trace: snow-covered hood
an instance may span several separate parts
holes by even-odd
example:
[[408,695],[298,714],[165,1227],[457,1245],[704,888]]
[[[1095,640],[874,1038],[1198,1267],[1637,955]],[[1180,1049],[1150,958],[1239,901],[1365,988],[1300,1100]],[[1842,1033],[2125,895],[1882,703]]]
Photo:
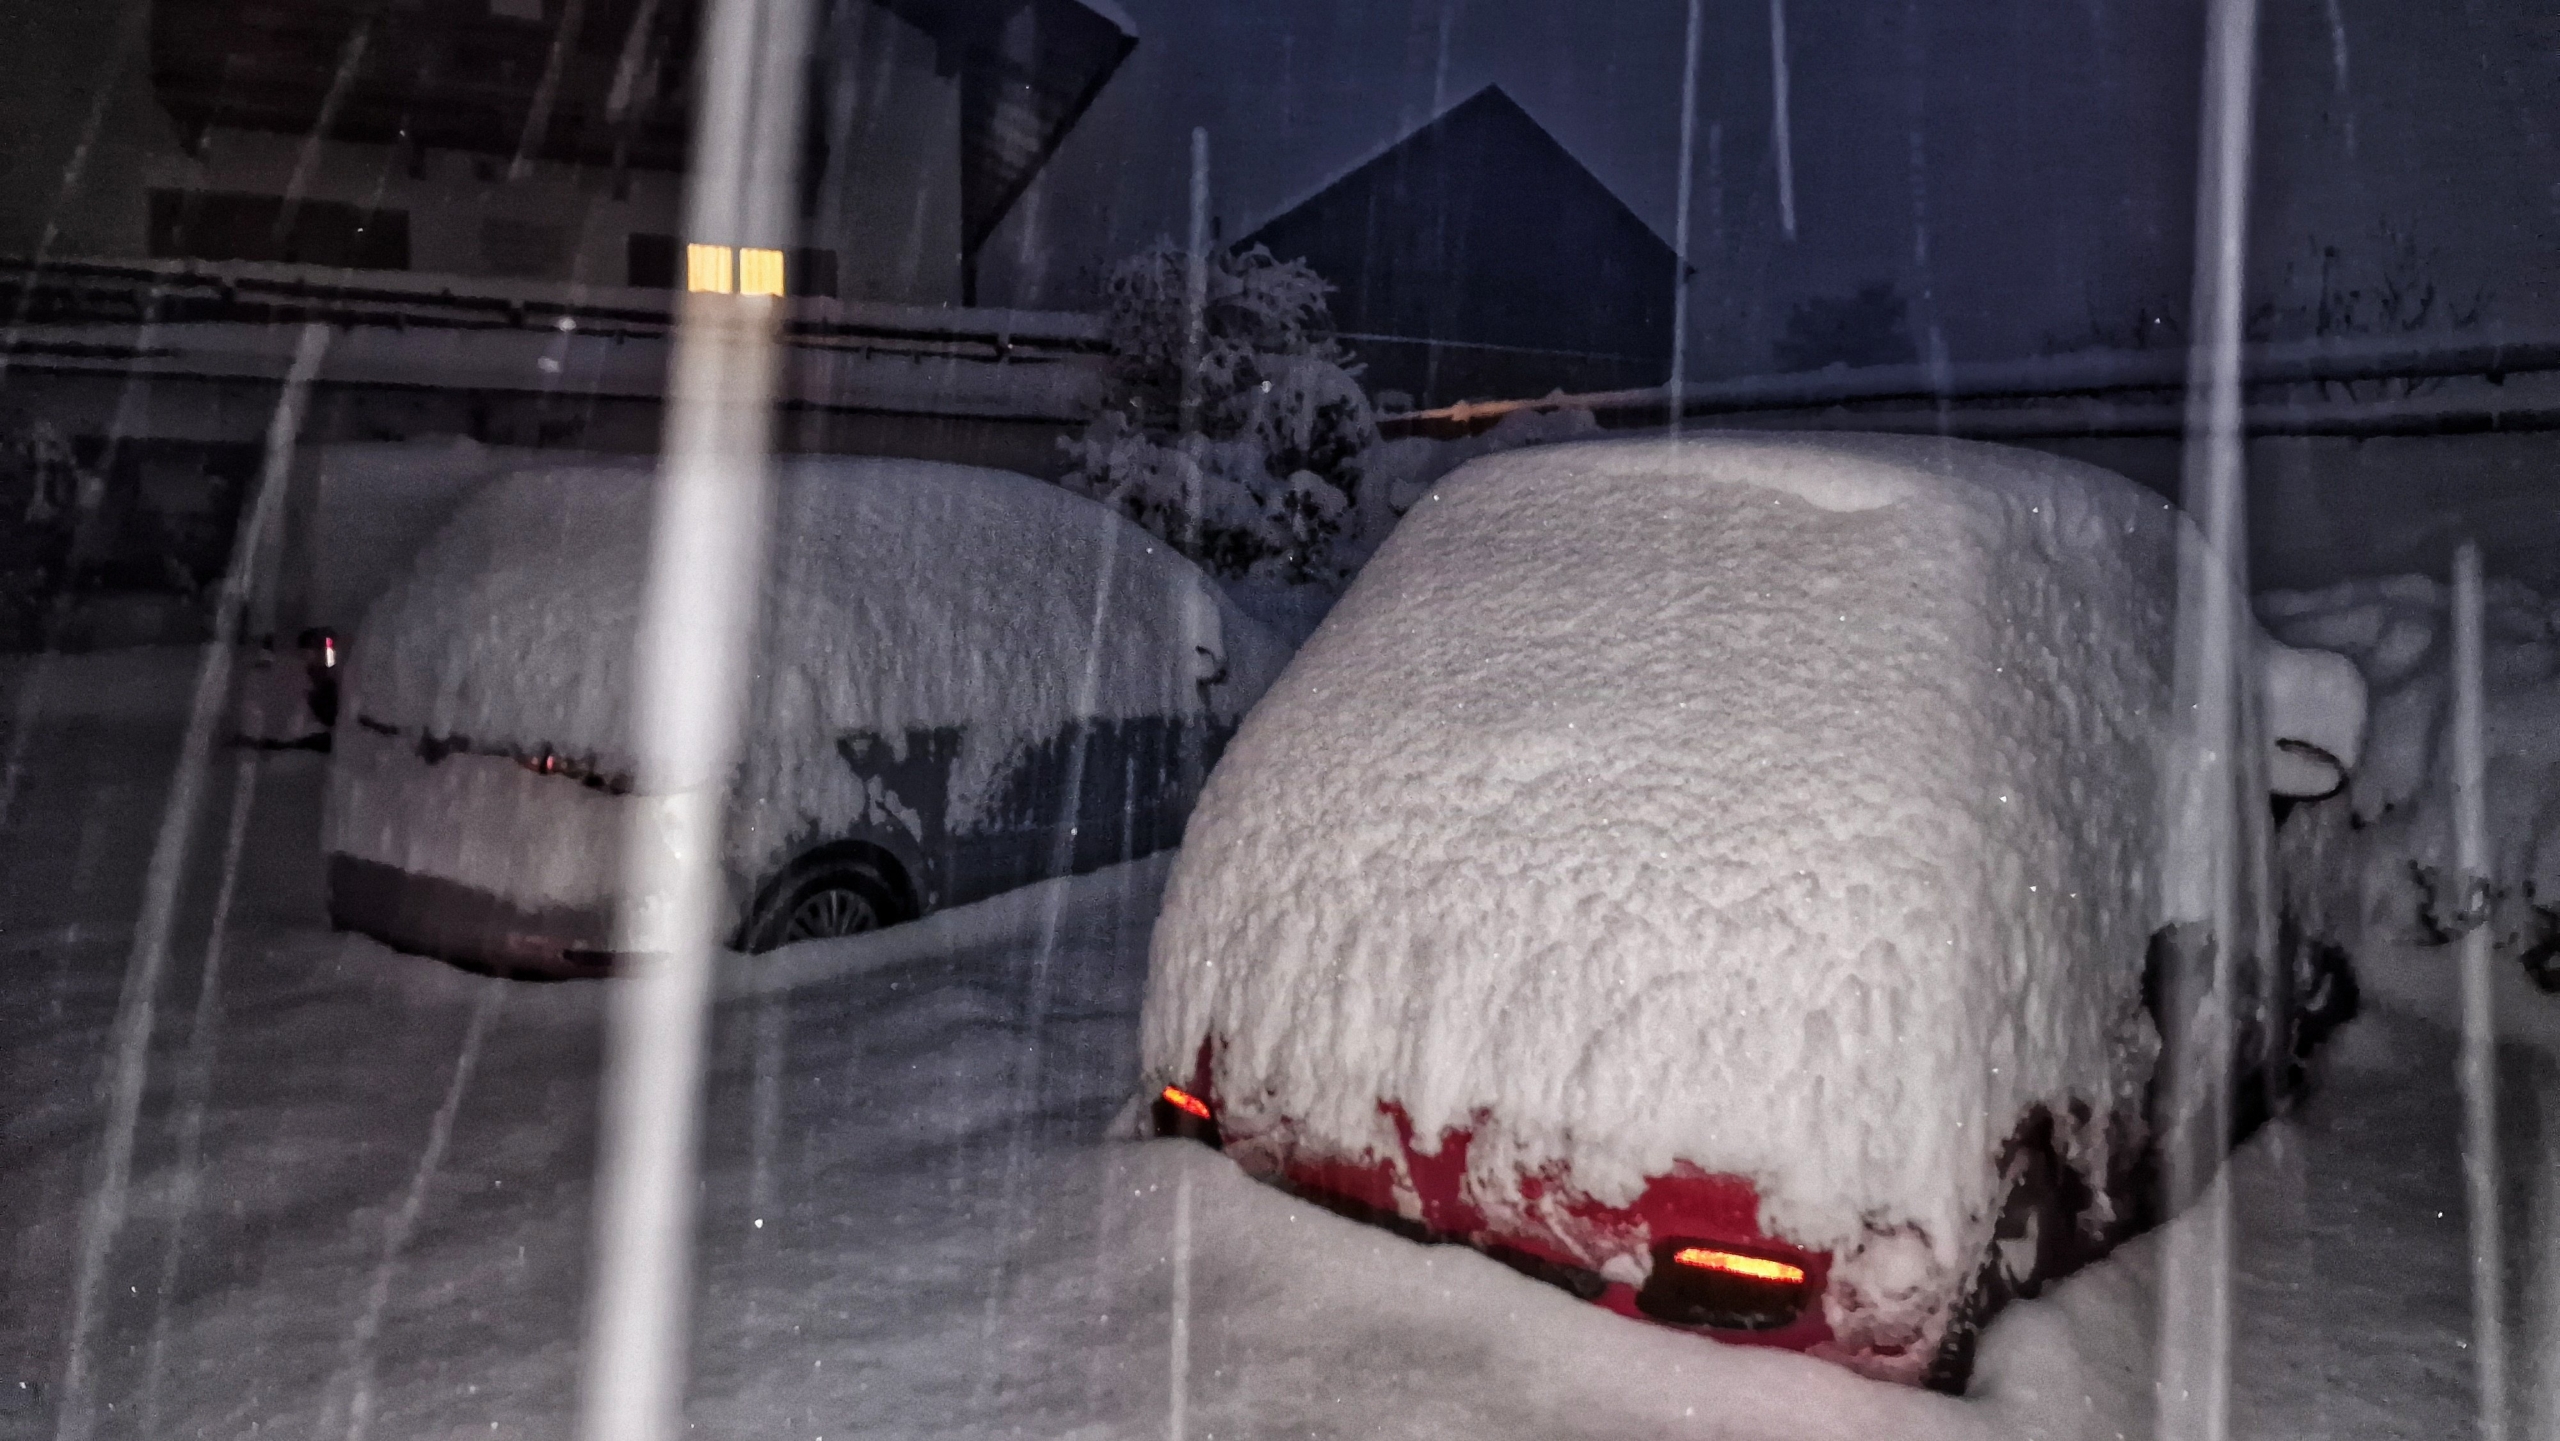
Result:
[[1496,1223],[1526,1177],[1569,1166],[1578,1188],[1617,1206],[1681,1162],[1755,1183],[1765,1231],[1813,1248],[1843,1246],[1880,1218],[1919,1223],[1948,1265],[1967,1265],[1991,1206],[1988,1157],[2028,1108],[2132,1110],[2156,1041],[2138,1003],[2160,808],[2158,732],[2171,678],[2174,509],[2121,477],[2075,462],[1970,442],[1884,437],[1709,437],[1516,451],[1471,463],[1414,510],[1243,728],[1197,810],[1156,935],[1143,1044],[1151,1075],[1183,1079],[1207,1040],[1229,1134],[1275,1124],[1344,1155],[1397,1156],[1389,1104],[1425,1139],[1472,1128],[1468,1182]]
[[[1017,750],[1078,720],[1243,711],[1278,671],[1286,652],[1185,559],[1103,506],[1011,472],[913,460],[824,458],[777,465],[753,709],[741,762],[740,797],[808,798],[844,784],[836,737],[869,730],[900,744],[911,730],[969,727],[953,779],[955,820]],[[471,750],[555,754],[600,774],[630,774],[629,704],[636,626],[647,581],[652,469],[637,464],[520,470],[490,481],[466,502],[369,613],[351,649],[346,711],[366,723],[467,741]]]

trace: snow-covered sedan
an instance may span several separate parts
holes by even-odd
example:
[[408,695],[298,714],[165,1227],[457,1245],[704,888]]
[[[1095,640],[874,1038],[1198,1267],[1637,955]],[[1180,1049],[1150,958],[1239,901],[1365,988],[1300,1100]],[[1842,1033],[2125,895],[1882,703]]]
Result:
[[[2147,1219],[2158,1057],[2165,976],[2200,959],[2162,877],[2179,514],[2118,475],[2014,449],[1932,439],[1762,436],[1589,443],[1507,453],[1465,466],[1413,511],[1242,728],[1200,800],[1155,933],[1142,1046],[1157,1131],[1212,1140],[1256,1176],[1419,1239],[1462,1242],[1627,1315],[1834,1358],[1874,1376],[1961,1388],[1980,1321]],[[2265,647],[2271,787],[2313,794],[2337,787],[2362,735],[2362,685],[2343,659]],[[2231,1007],[2241,1066],[2271,1068],[2336,1018],[2344,977],[2303,975],[2271,1025],[2254,964],[2243,958]]]
[[[747,950],[864,931],[1046,877],[1082,872],[1174,844],[1208,768],[1286,653],[1191,564],[1102,505],[1017,474],[913,461],[825,460],[780,466],[747,736],[733,786],[725,869],[736,945]],[[506,473],[481,485],[369,611],[350,648],[324,827],[332,920],[401,948],[500,972],[561,975],[611,969],[623,840],[635,794],[627,699],[649,550],[650,474],[644,467],[584,465]]]

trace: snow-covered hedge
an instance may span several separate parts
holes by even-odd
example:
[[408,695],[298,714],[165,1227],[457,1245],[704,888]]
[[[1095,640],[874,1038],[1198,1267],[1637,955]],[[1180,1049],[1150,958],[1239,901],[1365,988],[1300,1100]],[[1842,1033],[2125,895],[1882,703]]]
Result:
[[2449,1020],[2456,962],[2450,940],[2477,921],[2490,926],[2504,1019],[2520,1030],[2560,1034],[2560,999],[2539,993],[2560,988],[2560,605],[2516,582],[2492,579],[2485,589],[2485,816],[2491,869],[2485,893],[2463,886],[2453,862],[2449,585],[2427,576],[2407,575],[2262,596],[2257,607],[2266,626],[2282,640],[2344,653],[2360,668],[2372,693],[2370,738],[2344,798],[2299,811],[2280,832],[2280,849],[2295,908],[2311,938],[2345,947],[2368,985]]

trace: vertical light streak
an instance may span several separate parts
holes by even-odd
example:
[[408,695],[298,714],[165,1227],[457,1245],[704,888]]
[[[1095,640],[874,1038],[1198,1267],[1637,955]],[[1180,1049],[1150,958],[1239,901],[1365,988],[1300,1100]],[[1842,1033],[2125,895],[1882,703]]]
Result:
[[2462,1044],[2459,1075],[2464,1111],[2463,1149],[2471,1271],[2472,1349],[2476,1376],[2478,1433],[2483,1441],[2503,1441],[2507,1433],[2507,1350],[2502,1303],[2504,1264],[2497,1138],[2496,1033],[2492,1010],[2489,870],[2484,820],[2483,663],[2481,554],[2476,543],[2465,542],[2456,553],[2453,580],[2453,763],[2456,863],[2465,927],[2459,941]]
[[1708,127],[1707,142],[1707,184],[1708,240],[1711,253],[1721,258],[1725,252],[1726,232],[1724,204],[1723,135],[1721,123],[1711,121]]
[[38,652],[19,688],[15,702],[5,761],[0,761],[0,831],[6,828],[23,781],[26,755],[50,685],[55,652],[48,648]]
[[1678,438],[1682,430],[1690,304],[1689,290],[1692,194],[1696,120],[1697,76],[1703,24],[1703,0],[1688,0],[1681,99],[1680,137],[1674,232],[1675,268],[1671,366],[1667,384],[1670,436]]
[[155,999],[166,963],[188,843],[198,816],[213,736],[230,684],[241,614],[250,594],[265,535],[277,522],[309,388],[327,347],[330,331],[315,321],[303,327],[268,429],[259,480],[240,522],[226,573],[214,599],[214,632],[203,651],[170,789],[145,875],[143,905],[137,918],[111,1036],[105,1123],[97,1176],[83,1213],[56,1431],[57,1441],[88,1441],[95,1423],[91,1348],[106,1265],[128,1212],[132,1154],[155,1020]]
[[27,276],[21,284],[5,335],[0,337],[0,378],[5,378],[23,322],[35,294],[36,283],[60,233],[60,217],[83,178],[110,105],[128,93],[118,81],[129,56],[139,44],[150,17],[151,6],[130,5],[107,62],[92,81],[91,102],[63,169],[39,239],[30,254]]
[[1209,141],[1205,127],[1195,127],[1191,133],[1188,243],[1185,262],[1185,322],[1177,429],[1185,476],[1184,549],[1196,549],[1197,529],[1203,503],[1202,449],[1198,435],[1205,342],[1209,232]]
[[1437,52],[1433,75],[1431,113],[1435,118],[1445,110],[1450,56],[1456,6],[1455,0],[1444,0],[1439,15]]
[[1169,1391],[1167,1441],[1183,1441],[1186,1436],[1190,1361],[1190,1315],[1192,1306],[1193,1190],[1192,1174],[1187,1159],[1177,1180],[1172,1247],[1172,1285],[1169,1345]]
[[1792,241],[1797,231],[1791,138],[1790,103],[1790,80],[1785,21],[1785,0],[1770,0],[1773,132],[1782,229],[1785,238]]
[[2176,722],[2189,728],[2169,816],[2161,889],[2175,919],[2200,913],[2208,928],[2212,972],[2201,995],[2190,967],[2179,966],[2168,987],[2170,1134],[2163,1140],[2170,1207],[2193,1207],[2164,1245],[2159,1346],[2159,1435],[2220,1441],[2228,1434],[2233,1230],[2230,1187],[2222,1166],[2231,1100],[2238,951],[2261,940],[2263,924],[2241,925],[2244,877],[2264,906],[2264,860],[2242,852],[2263,848],[2263,799],[2247,792],[2254,765],[2248,632],[2244,468],[2239,371],[2257,14],[2254,0],[2213,0],[2208,19],[2199,163],[2194,312],[2198,322],[2189,367],[2182,486],[2195,529],[2180,526]]
[[[602,1109],[599,1177],[579,1434],[588,1441],[673,1441],[680,1432],[688,1331],[702,1058],[710,969],[719,942],[726,787],[743,711],[765,534],[775,327],[782,302],[774,297],[689,292],[680,298],[647,585],[637,642],[634,726],[641,778],[626,834],[619,947],[630,960],[611,997]],[[684,238],[729,246],[786,244],[810,11],[807,0],[713,0],[706,10]]]
[[227,948],[227,927],[257,788],[258,771],[255,753],[244,752],[235,762],[230,819],[201,975],[176,1092],[180,1115],[176,1138],[177,1159],[161,1266],[155,1292],[155,1310],[137,1411],[139,1435],[160,1436],[158,1406],[160,1381],[164,1371],[171,1303],[175,1294],[187,1224],[192,1216],[200,1184],[202,1139],[211,1074],[218,1043],[220,982]]
[[[566,53],[583,20],[583,0],[562,0],[542,75],[539,79],[514,153],[507,168],[507,180],[520,181],[530,174],[534,154],[546,139],[564,67]],[[608,95],[608,112],[616,110]],[[622,78],[617,67],[617,91]]]
[[749,1215],[755,1227],[761,1229],[765,1217],[773,1212],[777,1201],[773,1176],[783,1108],[785,1059],[788,1040],[789,1003],[786,993],[769,989],[759,997],[756,1008],[751,1096]]
[[385,1222],[382,1246],[362,1309],[346,1344],[344,1365],[348,1398],[347,1441],[366,1441],[376,1404],[376,1347],[401,1258],[425,1209],[429,1188],[450,1144],[454,1125],[487,1033],[511,983],[495,977],[481,979],[448,1088],[430,1123],[428,1137],[397,1208]]
[[343,106],[369,45],[372,16],[369,10],[350,34],[343,47],[335,74],[312,126],[299,151],[282,198],[273,237],[281,254],[319,162],[320,149]]

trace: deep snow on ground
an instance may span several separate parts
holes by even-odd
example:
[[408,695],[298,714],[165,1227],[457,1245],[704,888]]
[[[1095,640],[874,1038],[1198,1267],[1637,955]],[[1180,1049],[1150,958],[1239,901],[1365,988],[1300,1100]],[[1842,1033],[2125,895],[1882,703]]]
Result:
[[[2141,1433],[2153,1241],[2006,1315],[1988,1337],[1977,1399],[1961,1402],[1867,1382],[1805,1358],[1730,1348],[1603,1314],[1465,1251],[1423,1249],[1260,1189],[1202,1147],[1102,1140],[1133,1079],[1146,939],[1166,866],[1160,860],[1015,895],[866,940],[797,948],[732,974],[715,1023],[693,1417],[701,1435],[1163,1437],[1172,1407],[1173,1241],[1189,1187],[1187,1435],[1198,1437],[2110,1436]],[[155,1050],[132,1217],[111,1260],[101,1335],[99,1436],[515,1437],[566,1434],[582,1298],[602,986],[491,982],[323,929],[316,852],[320,756],[256,756],[257,796],[210,1029],[191,1027],[235,754],[218,755]],[[2321,1099],[2251,1144],[2236,1168],[2242,1229],[2237,1435],[2360,1438],[2457,1434],[2469,1385],[2450,1039],[2418,1019],[2379,1013],[2349,1028]],[[0,1382],[37,1381],[44,1395],[0,1404],[0,1437],[52,1436],[84,1179],[97,1145],[104,1043],[191,657],[168,652],[63,661],[0,842],[0,951],[18,984],[1,1015]],[[197,1042],[210,1044],[194,1204],[180,1169]],[[2514,1106],[2512,1156],[2549,1122]]]

